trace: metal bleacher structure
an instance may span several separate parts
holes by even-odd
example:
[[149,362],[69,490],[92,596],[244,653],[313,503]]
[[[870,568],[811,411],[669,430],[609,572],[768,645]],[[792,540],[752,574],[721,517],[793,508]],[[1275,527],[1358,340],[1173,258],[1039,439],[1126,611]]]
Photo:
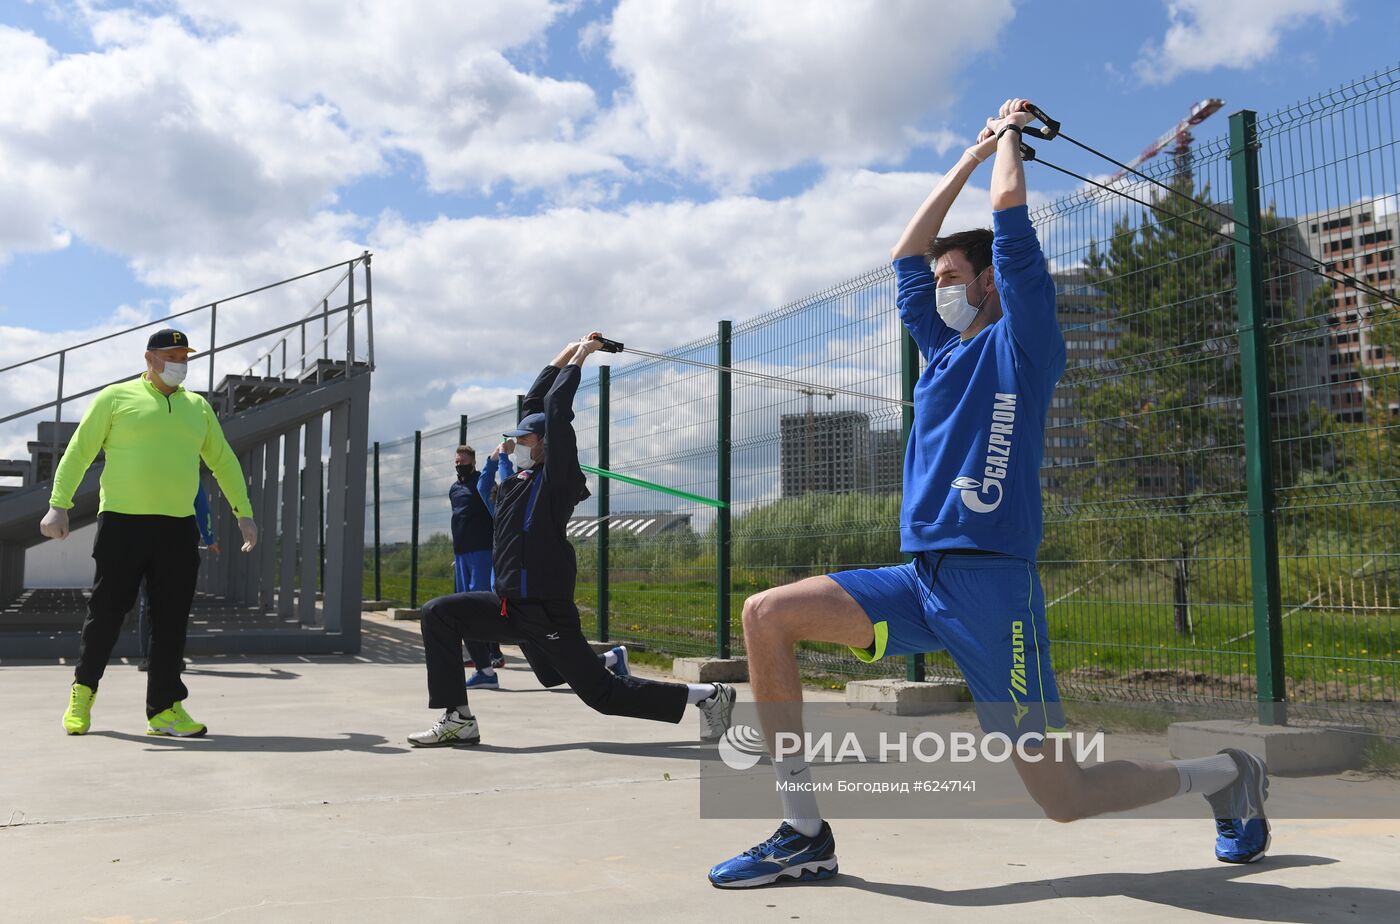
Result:
[[[90,385],[79,373],[90,369],[131,370],[114,381],[129,379],[141,370],[145,339],[156,329],[174,325],[207,349],[192,356],[186,385],[208,398],[242,466],[260,535],[253,552],[243,554],[236,520],[210,472],[201,466],[203,484],[209,496],[220,555],[204,553],[186,649],[190,654],[310,654],[359,651],[370,386],[374,364],[371,253],[0,368],[0,448],[18,446],[26,428],[41,416],[24,459],[0,460],[0,658],[75,657],[86,591],[25,587],[25,551],[46,541],[37,528],[48,507],[52,475],[87,400],[113,381]],[[73,531],[96,521],[103,459],[99,454],[75,495],[69,523]],[[114,657],[137,654],[136,620],[129,617]],[[46,393],[54,397],[26,408],[19,405]]]

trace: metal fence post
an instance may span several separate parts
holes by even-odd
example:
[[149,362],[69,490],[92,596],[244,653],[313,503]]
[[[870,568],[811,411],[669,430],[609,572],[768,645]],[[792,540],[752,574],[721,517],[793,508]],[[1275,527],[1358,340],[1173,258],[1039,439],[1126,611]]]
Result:
[[1235,235],[1238,242],[1234,246],[1246,460],[1258,710],[1259,722],[1266,725],[1285,725],[1286,713],[1281,622],[1280,588],[1273,474],[1267,334],[1262,285],[1263,263],[1259,201],[1258,143],[1255,111],[1243,110],[1230,115],[1230,154]]
[[717,398],[718,418],[717,449],[716,498],[725,505],[717,509],[716,548],[716,648],[718,659],[728,659],[731,653],[730,634],[731,606],[731,512],[729,505],[731,494],[731,375],[730,371],[732,327],[730,320],[721,320],[718,325],[718,364],[722,370],[718,374]]
[[[901,329],[900,355],[901,359],[901,398],[906,402],[912,402],[920,371],[920,354],[916,343],[907,330]],[[926,677],[924,653],[915,653],[907,656],[906,665],[906,679],[911,682],[923,682]],[[911,436],[914,420],[914,409],[911,404],[904,404],[902,409],[901,445],[906,453]]]
[[381,567],[381,531],[380,508],[380,443],[376,440],[373,445],[374,532],[374,597],[376,601],[382,600]]
[[217,313],[218,303],[211,303],[210,340],[208,353],[209,359],[208,391],[211,399],[214,391],[215,377],[215,361],[217,326]]
[[525,399],[525,395],[518,394],[516,397],[516,418],[518,422],[523,415],[523,404]]
[[346,330],[346,367],[344,375],[348,378],[353,374],[355,334],[354,329],[355,301],[355,261],[351,261],[347,275],[347,305],[345,326]]
[[419,429],[414,431],[414,452],[413,485],[411,509],[410,587],[409,607],[415,610],[418,606],[418,559],[420,496],[421,448],[422,433]]
[[468,421],[468,415],[463,414],[459,416],[459,436],[458,445],[465,445],[467,441]]
[[[609,599],[608,568],[609,549],[610,481],[601,477],[598,481],[597,501],[598,525],[596,554],[597,558],[597,629],[599,641],[608,641],[609,635],[608,615]],[[599,368],[598,389],[598,467],[608,469],[610,465],[609,451],[610,427],[610,366],[602,364]]]
[[373,369],[374,363],[373,313],[372,296],[371,255],[366,249],[362,256],[362,263],[365,281],[366,325],[367,361],[369,367]]
[[59,351],[57,390],[55,408],[54,429],[52,447],[52,456],[49,473],[51,482],[56,483],[57,468],[60,460],[60,434],[62,418],[63,393],[66,359],[66,351]]
[[317,466],[317,477],[318,507],[323,511],[318,523],[318,559],[319,563],[318,580],[318,586],[324,596],[325,584],[325,544],[326,512],[328,507],[325,480],[325,466]]

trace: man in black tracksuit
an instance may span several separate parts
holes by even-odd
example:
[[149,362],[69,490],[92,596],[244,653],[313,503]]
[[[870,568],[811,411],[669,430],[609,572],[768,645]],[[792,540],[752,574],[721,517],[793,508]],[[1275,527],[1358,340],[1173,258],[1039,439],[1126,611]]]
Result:
[[602,345],[596,333],[569,345],[538,376],[525,399],[519,428],[504,435],[517,441],[513,456],[518,472],[497,490],[493,549],[495,592],[459,593],[430,600],[422,609],[421,621],[427,664],[430,708],[446,710],[441,719],[426,731],[408,736],[414,746],[479,743],[479,728],[467,705],[461,639],[520,644],[537,677],[548,687],[567,682],[579,697],[598,712],[679,723],[687,703],[701,707],[703,740],[716,740],[727,728],[735,695],[733,688],[722,684],[663,683],[614,674],[605,667],[584,637],[574,597],[577,567],[575,554],[564,530],[577,504],[589,496],[578,458],[572,403],[581,377],[581,364]]

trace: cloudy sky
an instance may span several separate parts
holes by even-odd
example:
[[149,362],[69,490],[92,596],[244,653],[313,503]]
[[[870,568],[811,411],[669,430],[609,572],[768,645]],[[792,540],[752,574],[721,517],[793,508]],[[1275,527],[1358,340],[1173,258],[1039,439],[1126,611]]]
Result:
[[[372,434],[384,440],[506,403],[563,342],[594,327],[655,352],[712,332],[718,318],[748,318],[880,264],[915,205],[1006,96],[1033,96],[1078,136],[1129,158],[1207,96],[1264,112],[1397,62],[1400,6],[1383,0],[1024,0],[811,0],[143,0],[6,0],[0,7],[0,365],[354,255],[375,252],[377,372]],[[978,174],[959,205],[953,225],[987,221],[986,173]],[[1030,177],[1037,196],[1068,192],[1065,179],[1041,170]],[[1066,146],[1054,153],[1069,168],[1104,169]],[[1204,138],[1227,130],[1223,113],[1198,132]]]

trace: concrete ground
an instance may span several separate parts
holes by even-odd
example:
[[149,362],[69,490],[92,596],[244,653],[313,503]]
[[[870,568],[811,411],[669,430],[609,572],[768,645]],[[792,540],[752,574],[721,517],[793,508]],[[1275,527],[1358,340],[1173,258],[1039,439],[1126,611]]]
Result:
[[[706,868],[771,833],[772,822],[699,819],[698,760],[714,752],[697,744],[695,718],[678,727],[597,716],[566,692],[543,691],[523,668],[504,671],[506,691],[473,695],[486,743],[475,749],[410,750],[403,737],[430,724],[414,625],[368,621],[366,652],[358,658],[195,660],[188,675],[191,713],[212,727],[209,738],[184,741],[144,737],[143,676],[128,664],[114,664],[104,679],[88,737],[66,738],[59,725],[72,669],[59,664],[0,665],[0,920],[129,922],[566,921],[1185,921],[1400,921],[1400,820],[1293,820],[1277,824],[1270,858],[1247,868],[1216,863],[1209,820],[1099,820],[1063,826],[1046,821],[841,821],[836,828],[842,875],[824,884],[722,892],[707,885]],[[1396,804],[1400,781],[1373,778],[1360,804]],[[1142,747],[1165,755],[1165,741],[1146,739]]]

